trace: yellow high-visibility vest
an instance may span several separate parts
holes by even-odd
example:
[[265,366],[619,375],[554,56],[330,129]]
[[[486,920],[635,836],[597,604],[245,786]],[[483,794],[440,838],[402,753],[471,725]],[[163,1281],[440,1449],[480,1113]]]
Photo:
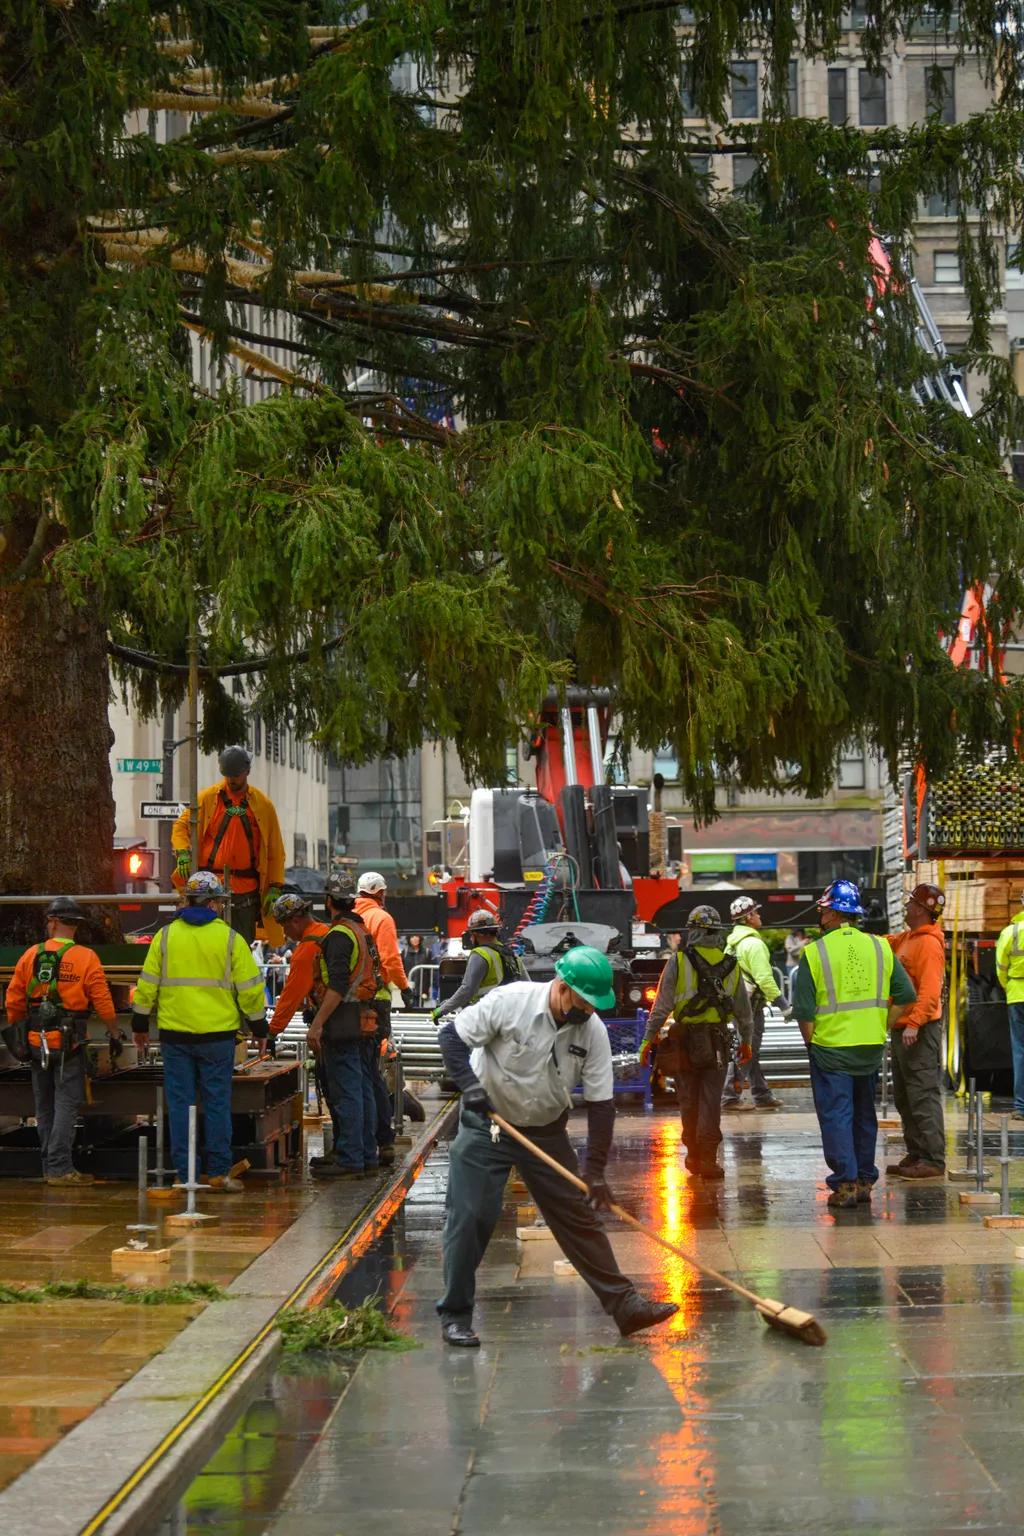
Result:
[[223,1033],[238,1028],[240,1014],[251,1022],[263,1021],[267,1009],[261,973],[244,938],[219,918],[204,924],[191,924],[178,917],[153,937],[133,1000],[133,1009],[148,1014],[156,1004],[158,1027],[196,1035]]
[[844,923],[808,945],[803,952],[816,988],[816,1012],[811,1043],[830,1048],[885,1044],[891,982],[895,956],[891,946],[880,938]]

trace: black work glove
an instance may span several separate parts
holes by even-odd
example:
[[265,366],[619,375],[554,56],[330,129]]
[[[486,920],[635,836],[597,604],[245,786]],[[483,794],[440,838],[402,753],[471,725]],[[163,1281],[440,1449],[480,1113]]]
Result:
[[484,1116],[488,1115],[493,1107],[486,1091],[481,1083],[477,1082],[462,1091],[462,1102],[464,1106],[474,1112]]
[[598,1212],[610,1210],[614,1197],[606,1181],[604,1172],[590,1176],[586,1176],[586,1181],[588,1190],[587,1203],[593,1211]]
[[411,988],[407,988],[400,992],[405,1010],[411,1010],[414,1005],[414,996]]

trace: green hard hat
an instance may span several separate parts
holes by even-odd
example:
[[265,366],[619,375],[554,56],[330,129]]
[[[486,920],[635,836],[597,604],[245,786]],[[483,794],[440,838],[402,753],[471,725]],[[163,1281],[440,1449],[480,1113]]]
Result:
[[612,1008],[616,1001],[613,983],[613,969],[607,957],[593,946],[581,945],[568,950],[558,961],[555,967],[556,975],[577,994],[598,1009]]

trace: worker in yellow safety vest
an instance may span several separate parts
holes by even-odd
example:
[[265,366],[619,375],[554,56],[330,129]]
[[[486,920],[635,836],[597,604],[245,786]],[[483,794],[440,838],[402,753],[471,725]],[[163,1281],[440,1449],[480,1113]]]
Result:
[[1000,933],[996,947],[997,977],[1007,997],[1013,1065],[1014,1091],[1014,1110],[1012,1118],[1018,1121],[1024,1120],[1024,910],[1021,910]]
[[482,907],[469,917],[462,944],[471,951],[462,981],[456,992],[433,1011],[432,1018],[435,1023],[448,1014],[471,1004],[496,987],[517,981],[530,979],[519,957],[499,939],[500,921],[496,913]]
[[818,902],[822,936],[803,949],[793,988],[793,1010],[809,1050],[811,1082],[826,1161],[830,1167],[828,1205],[837,1210],[868,1202],[879,1173],[875,1163],[876,1128],[875,1091],[889,1029],[917,999],[914,987],[888,942],[853,925],[856,917],[865,915],[855,883],[838,879],[828,887]]
[[[223,779],[198,794],[198,869],[214,872],[231,896],[230,923],[251,945],[257,936],[257,925],[272,948],[284,944],[284,934],[271,912],[283,889],[285,851],[275,807],[268,797],[248,782],[253,757],[246,746],[234,745],[223,749],[218,760]],[[192,871],[189,814],[186,809],[172,827],[172,845],[177,855],[173,883],[181,891]]]
[[189,877],[185,887],[186,906],[152,939],[132,1003],[134,1040],[141,1050],[149,1044],[150,1017],[155,1007],[159,1030],[173,1162],[181,1183],[187,1181],[189,1108],[197,1102],[197,1089],[202,1097],[208,1183],[214,1192],[240,1192],[244,1186],[230,1176],[232,1135],[230,1102],[236,1040],[240,1022],[244,1022],[258,1040],[267,1036],[266,1005],[262,975],[244,938],[220,918],[225,889],[214,873],[203,870]]

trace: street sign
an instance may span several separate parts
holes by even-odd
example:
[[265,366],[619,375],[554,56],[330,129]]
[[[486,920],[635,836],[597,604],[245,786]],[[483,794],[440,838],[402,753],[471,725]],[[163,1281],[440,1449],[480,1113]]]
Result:
[[118,772],[133,774],[148,774],[157,773],[162,770],[162,763],[160,759],[120,758],[116,760],[116,768]]
[[142,802],[140,808],[140,819],[176,820],[187,808],[186,803],[176,802]]

